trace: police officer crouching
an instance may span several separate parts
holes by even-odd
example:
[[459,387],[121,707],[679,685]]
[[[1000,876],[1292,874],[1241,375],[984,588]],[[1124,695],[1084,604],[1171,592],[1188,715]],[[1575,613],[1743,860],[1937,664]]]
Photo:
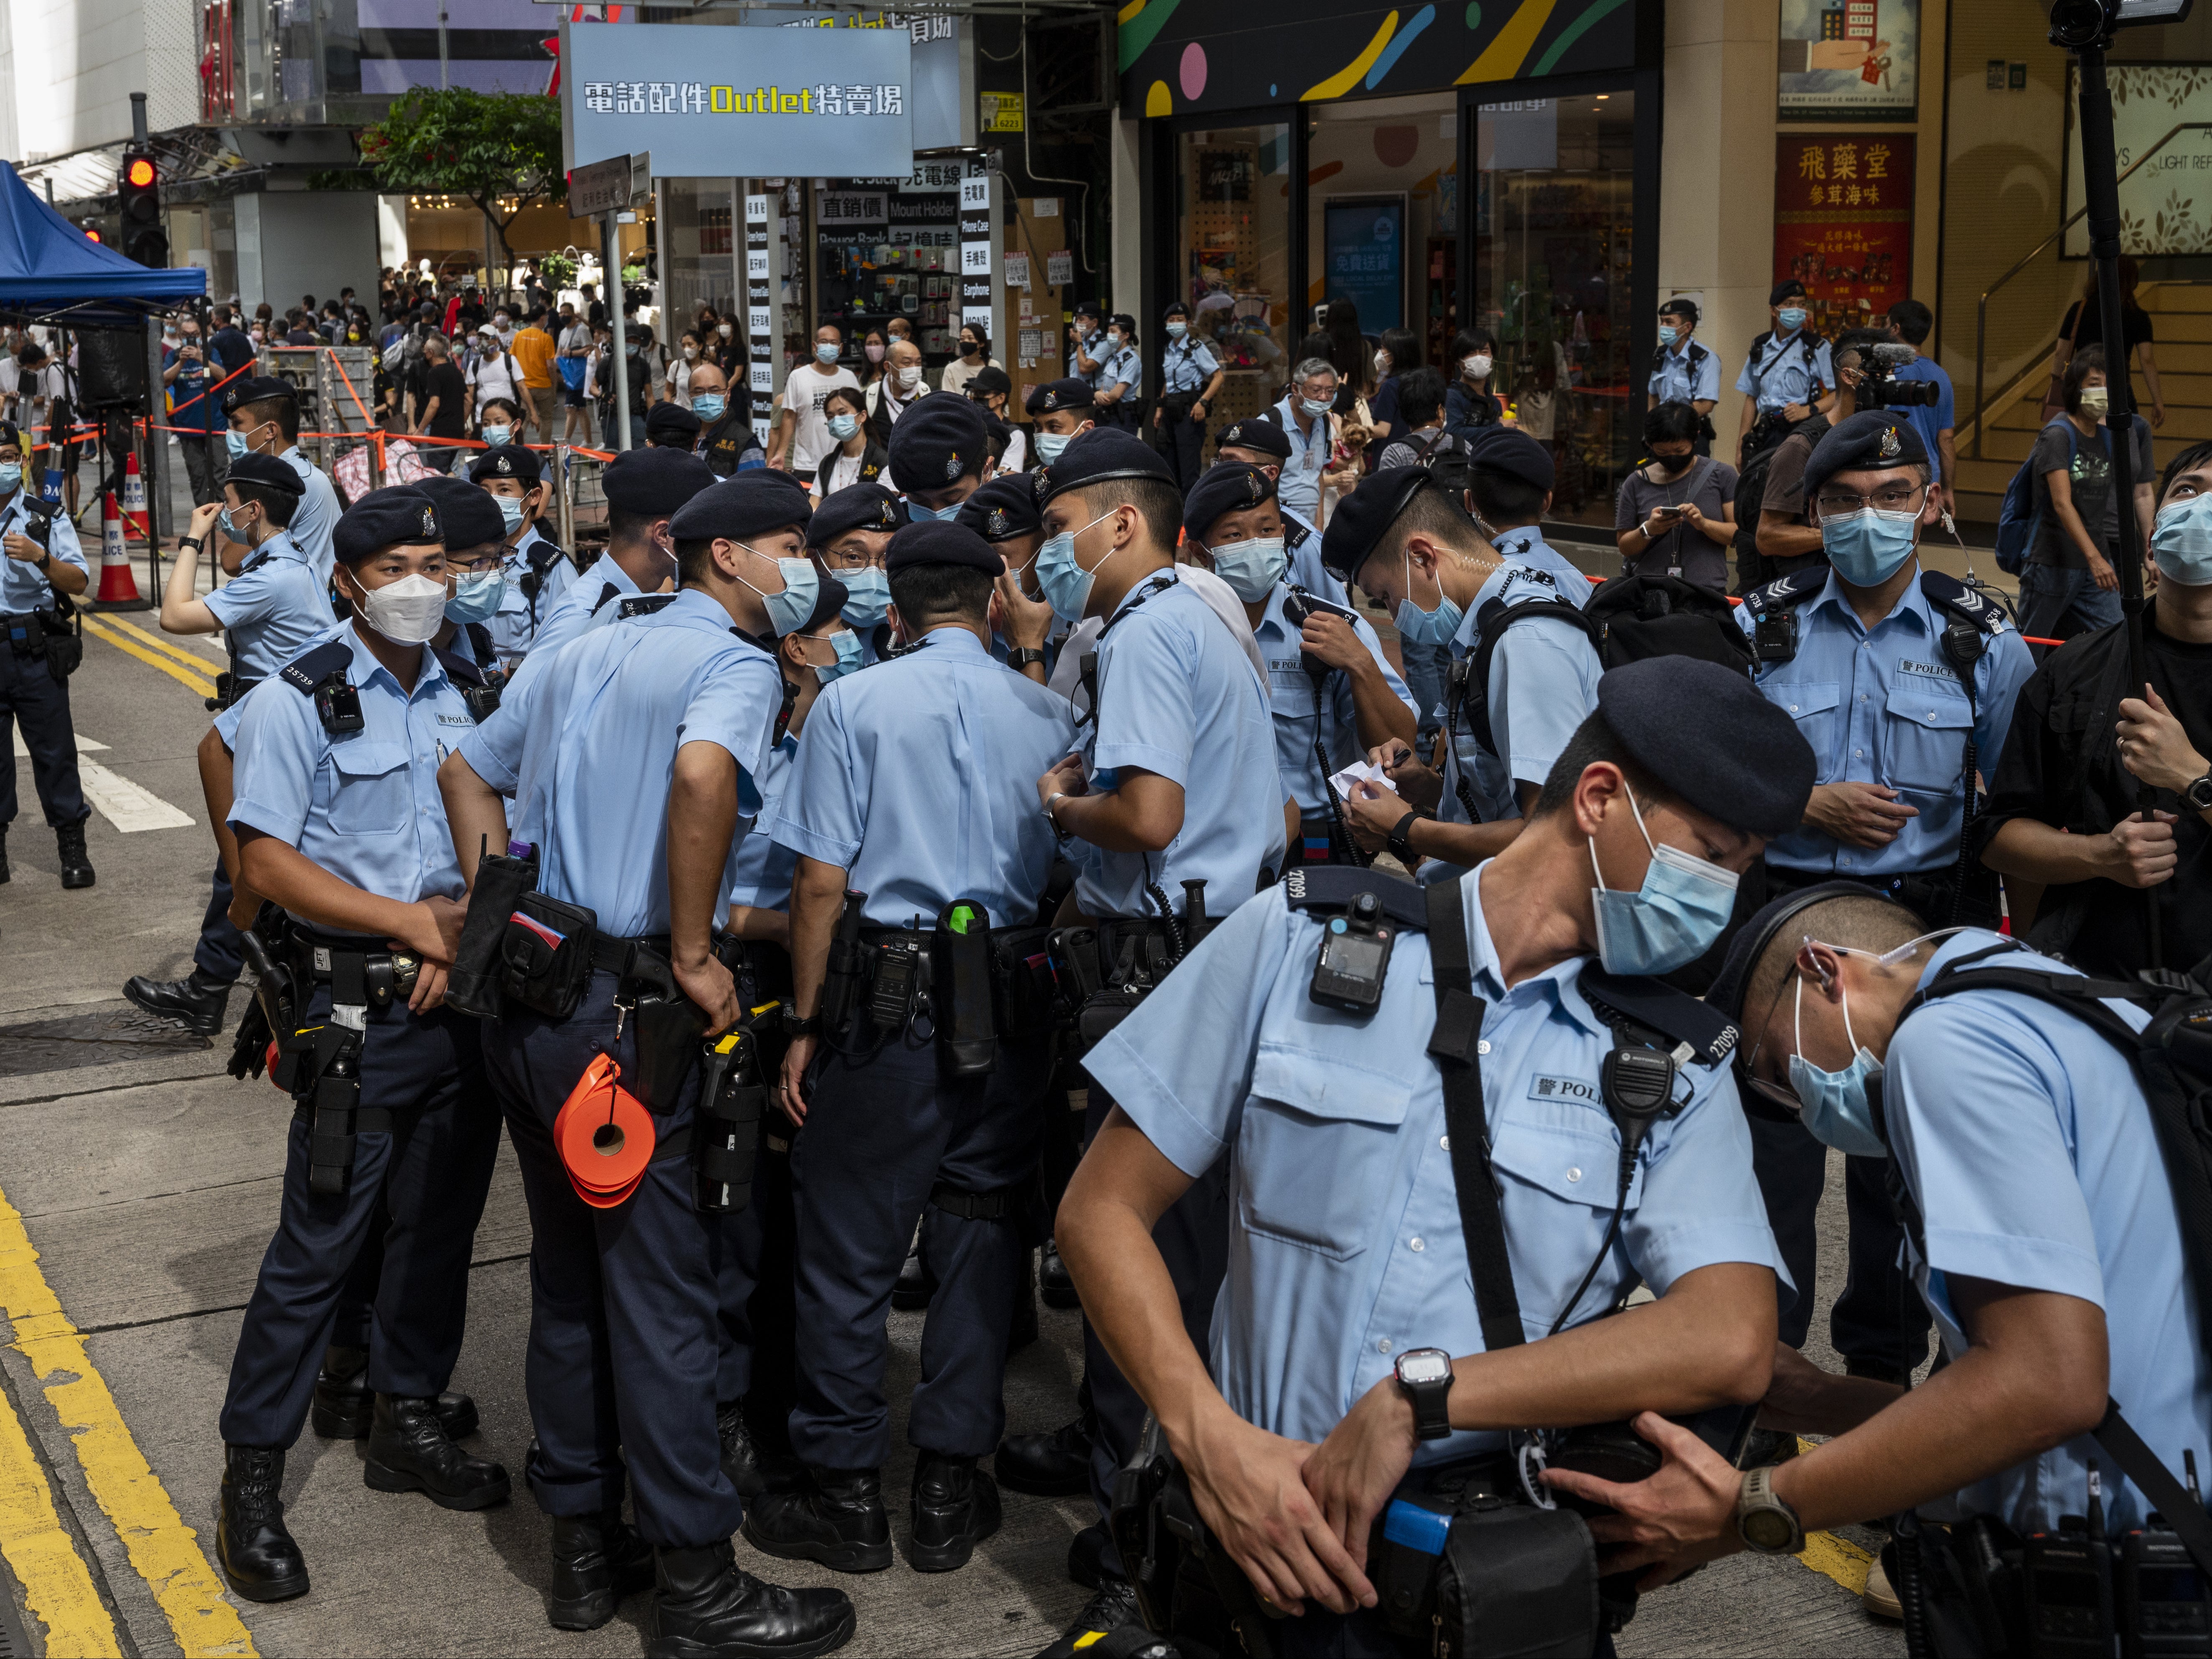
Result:
[[[1741,875],[1801,811],[1813,763],[1787,719],[1718,665],[1665,659],[1618,668],[1548,776],[1523,836],[1464,878],[1420,890],[1371,871],[1301,870],[1241,908],[1084,1062],[1116,1103],[1062,1203],[1058,1237],[1091,1319],[1151,1409],[1215,1543],[1239,1569],[1216,1582],[1228,1613],[1285,1656],[1420,1650],[1481,1650],[1481,1562],[1513,1559],[1516,1651],[1607,1652],[1581,1522],[1528,1505],[1476,1523],[1446,1494],[1486,1483],[1508,1504],[1526,1504],[1506,1431],[1611,1425],[1551,1439],[1554,1467],[1592,1441],[1634,1455],[1619,1421],[1639,1409],[1690,1413],[1759,1398],[1772,1366],[1774,1249],[1758,1195],[1729,1058],[1736,1029],[1717,1012],[1649,977],[1693,959],[1720,936]],[[1226,1152],[1242,1231],[1215,1313],[1211,1368],[1186,1334],[1151,1231],[1165,1206]],[[1462,1526],[1510,1525],[1527,1545],[1452,1549],[1477,1586],[1458,1607],[1437,1597],[1437,1558]],[[1155,1631],[1183,1618],[1173,1586],[1152,1578],[1144,1591]],[[1369,1529],[1384,1508],[1414,1547],[1395,1556]],[[1657,1301],[1615,1312],[1640,1279]],[[1138,1524],[1125,1480],[1115,1533]]]
[[320,1352],[357,1254],[380,1243],[385,1272],[368,1338],[368,1383],[376,1395],[363,1479],[381,1492],[422,1491],[441,1506],[467,1510],[504,1501],[510,1489],[504,1468],[455,1448],[437,1412],[462,1340],[470,1251],[497,1148],[498,1121],[485,1108],[476,1026],[441,1007],[461,921],[463,887],[434,773],[475,721],[428,641],[440,629],[447,592],[441,527],[428,496],[404,487],[372,492],[343,514],[333,536],[337,589],[357,618],[249,693],[239,718],[233,825],[244,884],[289,913],[289,958],[260,989],[280,1047],[276,1080],[295,1097],[278,1224],[245,1312],[221,1419],[227,1462],[218,1513],[217,1554],[232,1589],[251,1601],[289,1600],[309,1589],[306,1562],[283,1522],[284,1456],[307,1418]]
[[[24,444],[14,423],[0,422],[0,722],[18,722],[31,758],[34,785],[47,822],[56,832],[62,884],[66,890],[89,887],[96,879],[85,845],[85,823],[91,811],[82,792],[66,681],[82,655],[82,636],[72,629],[65,601],[85,592],[89,574],[73,525],[66,514],[50,512],[23,484]],[[13,764],[0,785],[0,884],[9,879],[4,836],[18,810]]]
[[798,851],[791,919],[797,1024],[783,1066],[784,1109],[800,1124],[791,1164],[796,1194],[799,1396],[790,1437],[811,1478],[801,1492],[769,1494],[747,1516],[746,1538],[763,1551],[857,1572],[887,1567],[892,1554],[878,1473],[889,1449],[884,1316],[918,1218],[936,1279],[908,1433],[920,1450],[910,1498],[909,1563],[921,1571],[957,1569],[1000,1523],[996,1484],[974,1467],[1004,1431],[1002,1385],[1007,1332],[1026,1273],[1018,1210],[1037,1159],[1047,1047],[1046,989],[1030,964],[1046,945],[1037,904],[1049,878],[1057,838],[1035,803],[1033,780],[1068,750],[1073,726],[1065,702],[993,660],[988,645],[1003,560],[975,532],[954,524],[921,521],[895,533],[888,557],[895,628],[909,647],[886,663],[830,686],[814,708],[782,798],[757,831]]
[[[740,1022],[733,979],[711,951],[741,799],[755,801],[782,692],[766,641],[789,568],[800,567],[807,495],[787,475],[760,470],[702,490],[671,520],[684,586],[666,605],[593,630],[562,651],[558,670],[523,676],[441,770],[457,849],[484,920],[483,965],[501,1011],[486,1027],[487,1073],[508,1125],[532,1215],[532,1360],[526,1379],[537,1443],[526,1474],[553,1527],[549,1620],[560,1629],[592,1629],[611,1619],[621,1599],[657,1580],[647,1651],[703,1656],[826,1652],[850,1638],[854,1609],[841,1592],[781,1589],[738,1569],[729,1541],[744,1507],[720,1461],[715,1419],[723,1212],[701,1208],[692,1150],[702,1086],[700,1042]],[[625,1194],[586,1188],[592,1140],[560,1135],[562,1109],[603,1057],[634,1106],[621,1142],[643,1154]],[[501,793],[513,795],[519,851],[492,863],[478,849],[510,846]],[[619,1518],[626,1482],[634,1498],[635,1530]],[[491,979],[496,963],[532,963]]]

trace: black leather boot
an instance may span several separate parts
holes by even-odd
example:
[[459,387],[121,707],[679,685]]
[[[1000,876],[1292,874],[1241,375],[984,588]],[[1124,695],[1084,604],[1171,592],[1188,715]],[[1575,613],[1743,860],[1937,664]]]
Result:
[[747,1426],[742,1399],[718,1407],[716,1419],[721,1468],[748,1506],[769,1490],[769,1483],[763,1469],[763,1460]]
[[1072,1279],[1057,1251],[1055,1240],[1048,1238],[1042,1249],[1040,1284],[1042,1298],[1048,1307],[1071,1310],[1080,1306],[1080,1301]]
[[210,980],[197,968],[185,979],[166,981],[135,975],[124,987],[124,997],[141,1010],[178,1024],[193,1034],[211,1036],[221,1031],[231,986]]
[[[333,1345],[326,1347],[313,1393],[310,1420],[315,1434],[325,1438],[360,1439],[369,1434],[374,1414],[374,1396],[367,1383],[368,1350],[364,1348]],[[478,1431],[480,1416],[471,1395],[447,1390],[436,1396],[436,1415],[448,1438],[457,1441]]]
[[735,1566],[732,1547],[727,1540],[702,1547],[655,1550],[658,1591],[646,1631],[647,1659],[805,1659],[836,1650],[849,1640],[854,1630],[855,1613],[846,1593],[834,1589],[789,1589],[760,1581]]
[[586,1632],[607,1623],[623,1599],[652,1587],[654,1582],[653,1550],[634,1528],[621,1520],[619,1508],[593,1516],[553,1516],[551,1533],[552,1581],[546,1599],[548,1621],[556,1629]]
[[226,1579],[232,1591],[250,1601],[267,1602],[293,1599],[308,1593],[310,1581],[302,1555],[284,1524],[281,1488],[286,1455],[281,1449],[225,1445],[226,1465],[216,1511],[217,1553]]
[[394,1492],[421,1491],[441,1507],[460,1510],[479,1510],[507,1500],[511,1492],[508,1475],[498,1462],[469,1456],[453,1443],[439,1419],[434,1398],[376,1395],[364,1470],[364,1484],[374,1490]]
[[1085,1422],[1079,1419],[1050,1433],[1012,1436],[1002,1441],[994,1457],[994,1469],[999,1482],[1012,1491],[1045,1497],[1076,1497],[1089,1492],[1091,1443]]
[[812,1560],[842,1572],[873,1572],[890,1566],[893,1554],[878,1469],[837,1470],[810,1467],[807,1483],[796,1492],[769,1492],[746,1510],[742,1529],[746,1539],[763,1553],[786,1559]]
[[1085,1635],[1092,1638],[1082,1650],[1097,1646],[1098,1638],[1128,1626],[1143,1626],[1133,1588],[1125,1578],[1109,1577],[1103,1579],[1097,1592],[1055,1643],[1042,1650],[1036,1659],[1073,1659]]
[[911,1535],[907,1553],[909,1564],[918,1571],[945,1571],[957,1569],[969,1561],[975,1545],[995,1533],[1001,1524],[1001,1504],[996,1485],[989,1475],[975,1469],[975,1457],[947,1455],[924,1449],[919,1454],[910,1493]]
[[64,889],[81,889],[94,886],[96,878],[87,852],[84,820],[59,826],[56,830],[61,873],[61,883]]
[[1066,1564],[1067,1577],[1078,1585],[1096,1590],[1106,1576],[1103,1567],[1103,1555],[1110,1540],[1105,1523],[1095,1522],[1079,1531],[1070,1541]]

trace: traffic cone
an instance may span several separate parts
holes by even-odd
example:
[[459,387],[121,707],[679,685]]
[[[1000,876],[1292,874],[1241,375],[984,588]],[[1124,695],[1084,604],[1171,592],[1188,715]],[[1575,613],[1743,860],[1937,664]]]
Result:
[[122,502],[124,514],[129,524],[131,535],[140,539],[150,539],[147,497],[135,449],[126,456],[126,465],[123,483]]
[[122,520],[114,492],[106,492],[102,501],[100,580],[96,599],[100,606],[113,608],[143,608],[144,602],[138,592],[125,540]]

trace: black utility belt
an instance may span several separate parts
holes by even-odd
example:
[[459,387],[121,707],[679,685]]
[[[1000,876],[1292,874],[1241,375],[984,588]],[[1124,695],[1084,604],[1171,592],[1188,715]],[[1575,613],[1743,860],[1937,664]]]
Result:
[[[360,949],[357,943],[343,943],[315,935],[295,922],[289,940],[294,973],[301,982],[331,984],[334,1004],[381,1009],[409,997],[419,975],[422,959],[410,952]],[[358,988],[358,1000],[349,994]]]
[[[985,1075],[995,1069],[998,1042],[1036,1039],[1054,1022],[1055,994],[1048,927],[1029,927],[911,929],[862,925],[833,941],[823,1002],[823,1029],[836,1036],[853,1037],[867,1030],[884,1039],[927,1025],[939,1048],[942,1069],[951,1079]],[[946,913],[981,908],[956,903]]]
[[58,606],[21,613],[0,613],[0,635],[3,635],[14,656],[28,660],[46,659],[57,678],[67,678],[82,660],[82,644],[68,612]]
[[1048,958],[1052,995],[1060,1024],[1073,1030],[1085,1053],[1135,1010],[1189,948],[1194,948],[1218,923],[1218,918],[1180,919],[1173,929],[1158,918],[1111,918],[1087,926],[1052,930],[1049,935]]
[[204,705],[210,712],[221,712],[236,705],[249,692],[261,683],[261,677],[247,678],[223,670],[216,675],[216,696],[204,700]]

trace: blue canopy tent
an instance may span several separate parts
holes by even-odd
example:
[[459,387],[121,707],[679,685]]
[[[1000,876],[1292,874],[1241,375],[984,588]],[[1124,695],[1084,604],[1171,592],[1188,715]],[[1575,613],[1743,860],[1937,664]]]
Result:
[[207,273],[197,267],[156,270],[140,265],[89,238],[33,192],[9,164],[0,161],[0,319],[71,327],[141,328],[145,318],[205,294]]

